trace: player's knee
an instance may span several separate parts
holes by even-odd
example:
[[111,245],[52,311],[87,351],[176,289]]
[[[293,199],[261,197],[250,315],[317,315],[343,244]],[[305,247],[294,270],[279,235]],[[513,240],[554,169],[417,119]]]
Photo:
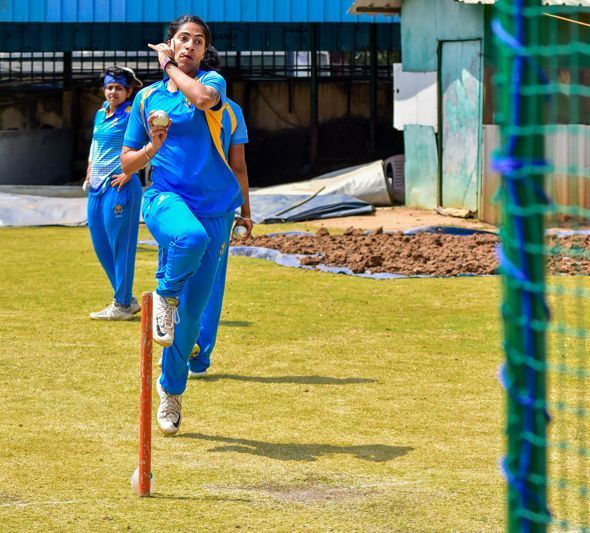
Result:
[[185,248],[189,251],[196,254],[202,254],[206,248],[210,240],[206,232],[202,230],[196,229],[194,231],[190,231],[185,234],[182,239]]

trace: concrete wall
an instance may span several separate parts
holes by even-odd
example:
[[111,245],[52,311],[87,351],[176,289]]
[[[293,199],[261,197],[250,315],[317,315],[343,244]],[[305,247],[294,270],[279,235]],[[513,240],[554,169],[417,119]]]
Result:
[[[84,177],[91,138],[94,115],[104,100],[101,88],[80,87],[67,91],[20,94],[5,103],[0,102],[0,130],[31,131],[47,131],[49,137],[52,130],[72,130],[67,146],[55,145],[52,149],[58,153],[62,151],[64,160],[71,161],[69,176],[64,177],[60,169],[60,180],[67,182],[78,182]],[[293,147],[292,142],[298,135],[284,136],[286,145],[280,145],[280,140],[267,145],[263,141],[279,133],[298,132],[299,137],[306,138],[310,122],[310,80],[261,81],[241,81],[228,84],[228,92],[243,108],[250,132],[256,134],[252,141],[258,143],[258,152],[264,160],[259,167],[269,158],[268,150],[278,151],[283,153],[300,148],[305,152],[304,139],[300,147]],[[319,86],[319,110],[320,127],[335,119],[357,119],[368,126],[370,103],[370,85],[366,82],[349,82],[321,79]],[[378,82],[378,123],[391,124],[393,92],[391,82]],[[30,175],[20,177],[13,174],[13,183],[30,183]],[[401,148],[392,144],[391,150],[385,149],[384,157],[400,153]],[[302,156],[291,164],[300,166],[305,165],[307,154],[302,152]],[[358,149],[368,154],[363,140]],[[255,147],[251,146],[247,152],[257,154]],[[289,177],[299,176],[295,171]],[[64,137],[56,133],[59,138],[64,142]],[[255,169],[255,161],[249,160]],[[347,147],[343,146],[341,151],[346,151]]]
[[62,92],[53,91],[40,93],[21,93],[14,99],[0,103],[0,158],[3,162],[0,166],[0,185],[51,185],[67,183],[70,179],[74,137],[63,111],[64,96]]
[[32,93],[26,93],[20,94],[15,98],[5,102],[0,102],[0,130],[11,130],[61,128],[64,128],[63,113],[63,93],[55,91],[54,92]]
[[72,131],[61,129],[47,129],[41,130],[0,131],[0,159],[2,163],[0,167],[0,185],[60,185],[68,182],[71,174],[72,144]]
[[[287,128],[308,127],[310,123],[310,84],[308,80],[292,80],[283,82],[251,81],[234,83],[231,88],[232,98],[243,107],[250,129],[263,129],[267,131],[277,131]],[[324,123],[337,118],[349,117],[370,118],[370,86],[368,82],[334,82],[324,79],[319,83],[319,122]],[[378,83],[378,113],[381,118],[390,118],[392,113],[392,87],[390,83]]]

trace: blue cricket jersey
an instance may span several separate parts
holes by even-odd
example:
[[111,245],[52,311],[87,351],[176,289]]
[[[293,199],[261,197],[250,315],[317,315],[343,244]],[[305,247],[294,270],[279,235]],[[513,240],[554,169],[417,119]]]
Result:
[[241,107],[235,102],[228,98],[226,108],[225,106],[222,122],[222,141],[224,152],[227,159],[230,146],[234,145],[245,144],[249,143],[247,128]]
[[170,92],[167,87],[168,78],[141,90],[135,98],[124,139],[124,145],[136,150],[141,149],[149,140],[148,115],[155,110],[164,110],[172,121],[167,138],[161,148],[152,159],[152,175],[153,189],[162,192],[174,192],[182,197],[193,212],[199,216],[208,217],[220,216],[240,206],[243,202],[239,184],[228,164],[222,147],[221,136],[223,111],[226,103],[226,87],[224,78],[214,71],[199,71],[196,77],[200,82],[217,90],[221,99],[215,109],[202,111],[195,107],[181,91]]
[[93,135],[89,158],[91,166],[90,187],[95,190],[100,189],[111,176],[122,173],[120,158],[124,137],[132,107],[130,102],[126,102],[119,106],[112,115],[108,115],[109,103],[105,102],[97,112],[94,120]]

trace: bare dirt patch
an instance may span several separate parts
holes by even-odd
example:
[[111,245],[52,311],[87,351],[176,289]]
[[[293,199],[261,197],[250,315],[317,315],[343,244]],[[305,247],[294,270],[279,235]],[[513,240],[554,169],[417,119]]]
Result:
[[[463,275],[489,275],[497,273],[498,262],[496,249],[500,239],[494,234],[482,233],[470,235],[456,235],[423,233],[414,235],[405,235],[401,232],[383,233],[382,229],[373,230],[368,234],[359,229],[349,228],[341,235],[331,235],[326,228],[320,228],[315,235],[295,236],[284,235],[251,237],[241,242],[241,245],[271,248],[283,253],[300,255],[303,265],[315,267],[321,264],[338,267],[348,267],[355,273],[390,273],[411,276],[426,276],[449,277]],[[550,237],[547,244],[549,253],[548,266],[551,274],[590,274],[590,263],[588,259],[590,248],[590,236],[577,235],[557,238]]]
[[314,226],[332,229],[344,229],[351,227],[373,230],[381,227],[385,230],[397,231],[411,228],[427,226],[456,226],[474,229],[496,230],[494,226],[477,220],[444,216],[433,210],[418,209],[396,206],[398,207],[379,207],[373,214],[314,220],[308,223]]

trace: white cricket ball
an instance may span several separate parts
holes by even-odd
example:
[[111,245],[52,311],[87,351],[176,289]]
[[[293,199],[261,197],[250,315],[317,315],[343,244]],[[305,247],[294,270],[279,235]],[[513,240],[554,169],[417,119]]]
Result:
[[[139,495],[139,467],[137,467],[131,477],[130,481],[132,490],[135,495]],[[154,487],[154,478],[153,473],[150,473],[150,496],[153,495]]]
[[246,227],[241,225],[238,225],[234,227],[233,233],[233,237],[237,240],[239,240],[243,239],[246,235],[248,231]]
[[152,120],[152,124],[155,126],[162,127],[167,127],[170,121],[168,115],[163,111],[159,110],[154,112]]

